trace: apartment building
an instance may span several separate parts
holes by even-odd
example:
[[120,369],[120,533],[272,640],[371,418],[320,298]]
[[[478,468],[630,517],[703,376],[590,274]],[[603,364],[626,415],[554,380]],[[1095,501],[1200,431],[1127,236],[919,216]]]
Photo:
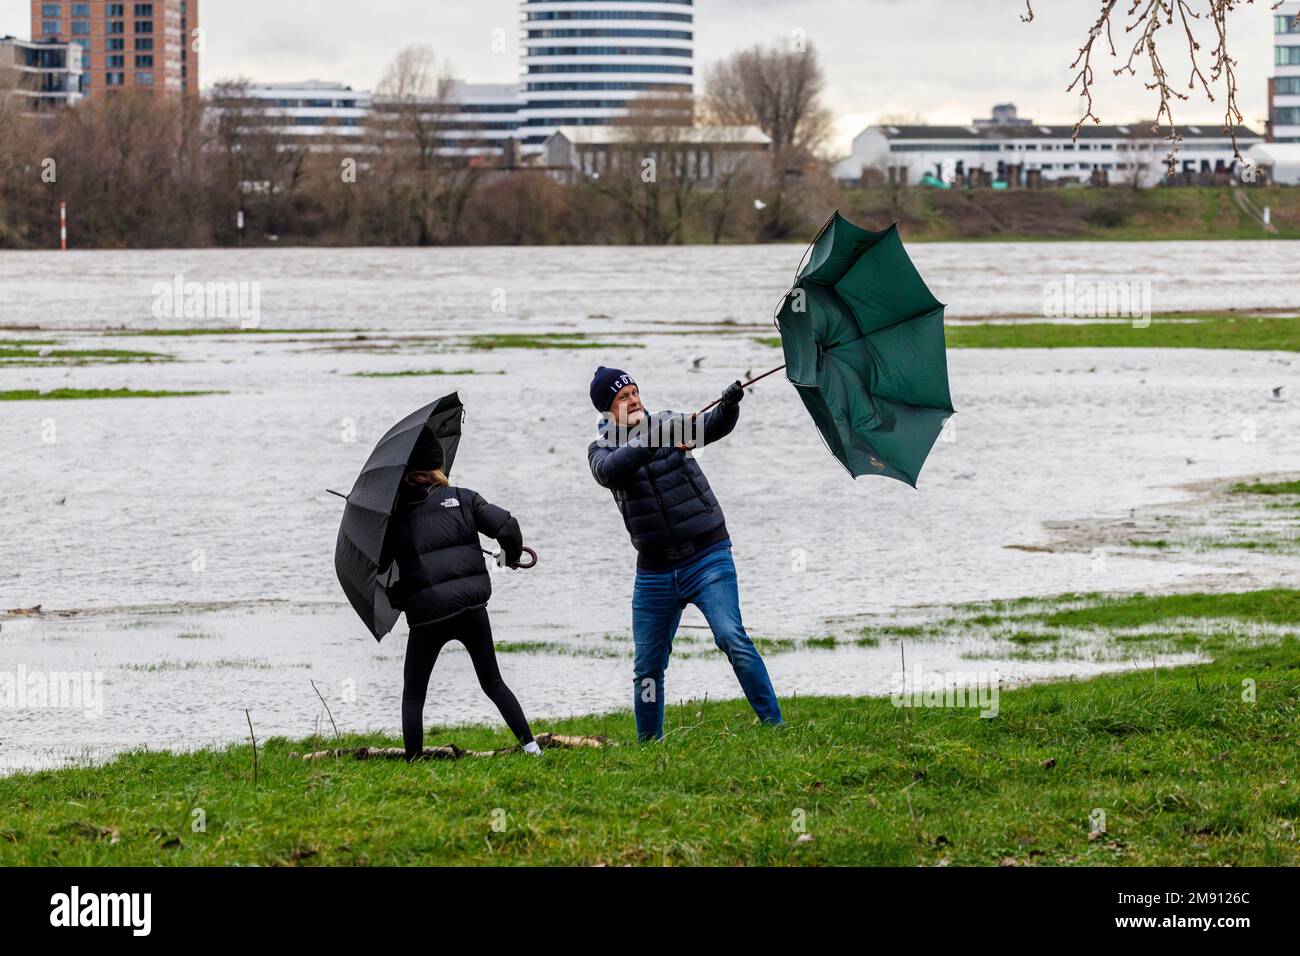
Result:
[[104,0],[31,0],[32,39],[36,41],[54,41],[77,44],[83,51],[83,93],[94,98],[125,89],[136,89],[169,94],[197,94],[199,87],[199,61],[203,39],[199,23],[199,0],[150,0],[146,2],[108,2]]

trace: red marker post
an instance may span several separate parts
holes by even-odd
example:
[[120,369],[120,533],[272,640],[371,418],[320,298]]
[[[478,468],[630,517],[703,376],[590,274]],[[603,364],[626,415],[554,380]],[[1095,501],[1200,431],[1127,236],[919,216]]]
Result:
[[66,202],[60,202],[60,245],[61,251],[67,251],[68,246],[67,243],[67,219]]

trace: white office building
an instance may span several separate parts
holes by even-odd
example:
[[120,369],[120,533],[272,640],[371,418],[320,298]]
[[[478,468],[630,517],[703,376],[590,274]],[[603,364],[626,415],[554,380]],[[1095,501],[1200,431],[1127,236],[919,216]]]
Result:
[[[385,100],[368,91],[356,90],[342,83],[311,80],[302,82],[249,84],[247,108],[256,109],[260,119],[278,126],[287,138],[308,143],[311,148],[323,150],[365,142],[372,124],[373,111],[384,109]],[[421,108],[428,120],[439,127],[438,154],[458,157],[503,156],[517,129],[522,102],[518,84],[475,84],[453,81],[445,101],[431,100]]]
[[549,135],[561,127],[604,126],[628,112],[628,101],[641,95],[662,98],[691,95],[694,87],[694,0],[520,0],[523,109],[520,113],[520,135],[525,152],[539,152]]
[[1270,140],[1279,143],[1300,143],[1300,26],[1296,22],[1300,12],[1300,0],[1289,0],[1274,11],[1275,55],[1275,74],[1270,83]]
[[269,119],[282,126],[287,136],[348,142],[358,140],[365,135],[365,122],[373,98],[369,92],[357,91],[341,83],[308,80],[303,82],[250,84],[246,92],[255,105]]
[[440,119],[447,127],[441,138],[439,150],[443,155],[469,157],[497,157],[505,155],[507,143],[515,139],[524,102],[519,84],[466,83],[457,80],[450,89],[445,114]]
[[[968,126],[892,125],[870,126],[855,138],[851,155],[834,166],[835,178],[846,185],[880,183],[945,186],[957,183],[1003,184],[1012,187],[1054,182],[1107,183],[1111,185],[1155,186],[1166,180],[1169,145],[1145,123],[1126,125],[1083,125],[1075,143],[1073,125],[1041,125],[1015,118],[1015,122],[974,121]],[[1180,181],[1198,182],[1236,174],[1232,137],[1216,126],[1185,125],[1177,128],[1181,138],[1176,159]],[[1264,137],[1243,126],[1236,129],[1241,154]]]

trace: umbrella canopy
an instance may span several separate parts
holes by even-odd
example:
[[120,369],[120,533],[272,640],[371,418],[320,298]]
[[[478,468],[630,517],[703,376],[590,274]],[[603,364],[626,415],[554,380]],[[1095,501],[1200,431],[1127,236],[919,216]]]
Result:
[[386,549],[387,532],[405,472],[410,468],[440,467],[449,475],[461,435],[463,405],[455,392],[406,416],[384,435],[369,457],[348,496],[336,544],[335,565],[337,577],[352,606],[378,641],[393,628],[401,612],[391,604],[389,589],[396,581],[396,573]]
[[920,471],[947,418],[953,413],[948,383],[944,331],[944,307],[930,292],[904,249],[896,224],[881,232],[867,231],[835,213],[817,236],[777,314],[789,380],[793,383],[831,452],[853,476],[884,475],[915,486]]

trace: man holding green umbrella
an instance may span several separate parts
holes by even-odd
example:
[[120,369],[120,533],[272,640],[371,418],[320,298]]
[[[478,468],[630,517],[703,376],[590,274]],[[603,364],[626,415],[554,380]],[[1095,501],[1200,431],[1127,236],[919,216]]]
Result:
[[[735,382],[718,401],[689,417],[661,413],[648,429],[636,382],[622,370],[598,367],[590,388],[591,401],[604,418],[605,434],[589,447],[589,467],[598,483],[611,490],[639,555],[633,599],[633,632],[636,648],[634,704],[639,738],[648,739],[663,735],[663,677],[681,610],[688,603],[699,605],[761,722],[780,725],[782,717],[763,662],[741,625],[734,564],[720,506],[689,449],[723,438],[735,427],[745,387],[784,368],[830,452],[853,477],[875,474],[916,486],[921,469],[953,409],[948,384],[943,304],[934,297],[905,251],[896,224],[882,231],[865,230],[834,213],[815,238],[776,314],[786,363],[745,383]],[[663,441],[664,424],[676,424],[686,437]]]
[[635,381],[625,371],[599,367],[590,386],[591,401],[602,417],[603,435],[589,446],[589,465],[596,481],[611,491],[639,556],[633,593],[634,711],[639,740],[651,740],[663,737],[664,705],[664,675],[683,608],[692,602],[704,613],[718,646],[728,658],[746,696],[762,724],[782,725],[780,707],[762,658],[745,631],[741,620],[737,577],[722,509],[690,449],[721,439],[735,428],[744,391],[739,381],[728,387],[715,409],[696,419],[665,412],[648,419]]

